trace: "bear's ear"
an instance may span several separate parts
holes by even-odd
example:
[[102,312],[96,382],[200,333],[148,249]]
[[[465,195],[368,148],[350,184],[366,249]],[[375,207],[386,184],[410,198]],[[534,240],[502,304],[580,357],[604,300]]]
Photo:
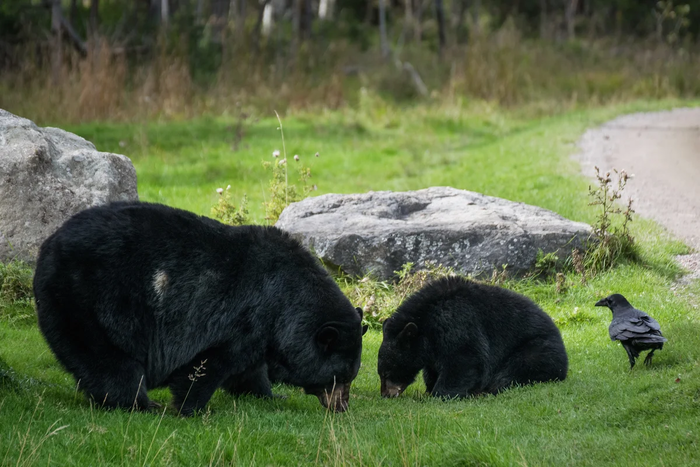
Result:
[[361,307],[356,307],[356,311],[357,311],[361,319],[363,318],[363,311]]
[[339,335],[339,331],[334,327],[330,326],[326,326],[319,330],[316,336],[316,340],[318,344],[325,353],[331,350],[338,339]]
[[362,328],[362,335],[364,336],[366,333],[368,329],[368,325],[363,325]]
[[410,321],[399,334],[397,338],[399,342],[405,343],[406,342],[410,342],[418,333],[418,328],[416,324]]

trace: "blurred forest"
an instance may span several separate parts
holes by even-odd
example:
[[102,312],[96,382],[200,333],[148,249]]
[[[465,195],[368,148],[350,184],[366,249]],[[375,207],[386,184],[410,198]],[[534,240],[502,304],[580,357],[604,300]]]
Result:
[[429,99],[479,99],[507,106],[536,103],[548,111],[564,106],[633,98],[694,97],[700,95],[698,51],[700,28],[700,0],[672,1],[631,0],[85,0],[0,0],[0,107],[43,121],[116,120],[151,116],[184,117],[206,113],[236,113],[242,108],[334,108],[357,104],[366,94],[401,103]]

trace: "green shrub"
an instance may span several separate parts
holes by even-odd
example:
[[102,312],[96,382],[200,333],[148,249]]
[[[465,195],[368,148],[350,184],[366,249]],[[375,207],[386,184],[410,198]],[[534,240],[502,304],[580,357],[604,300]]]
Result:
[[[298,169],[298,177],[302,184],[301,190],[294,184],[290,184],[288,177],[288,163],[286,157],[274,162],[263,161],[263,167],[267,170],[271,170],[272,176],[270,180],[268,193],[270,197],[263,203],[265,210],[265,219],[270,224],[274,224],[278,219],[284,209],[290,204],[301,200],[307,197],[314,187],[309,185],[311,174],[310,168],[300,165]],[[298,164],[300,158],[295,154],[294,159]]]
[[34,304],[32,283],[33,275],[32,269],[28,264],[21,261],[14,260],[7,263],[0,263],[0,319],[16,323],[21,322],[33,323],[36,322],[36,316],[34,310]]
[[14,260],[4,264],[0,262],[0,300],[10,301],[11,302],[29,300],[33,298],[33,290],[32,286],[33,272],[31,268],[28,264],[21,261]]
[[[621,198],[629,176],[624,170],[619,171],[612,169],[617,176],[616,186],[614,186],[610,171],[601,176],[598,166],[595,168],[598,187],[589,187],[589,196],[593,199],[588,205],[601,207],[595,223],[592,226],[593,230],[585,255],[584,262],[586,270],[592,275],[609,269],[624,260],[637,260],[638,253],[633,237],[628,230],[634,211],[632,207],[633,199],[629,199],[624,209],[617,205],[616,201]],[[616,225],[615,220],[619,220]]]
[[228,185],[226,189],[220,188],[216,189],[219,196],[217,204],[211,208],[211,212],[212,216],[223,223],[230,225],[243,225],[249,223],[249,213],[247,207],[247,197],[245,194],[241,201],[240,206],[236,207],[231,200],[231,196],[230,191],[231,185]]
[[369,277],[365,277],[357,281],[343,275],[337,280],[344,292],[355,306],[359,306],[363,309],[365,321],[369,324],[379,324],[386,320],[406,298],[423,287],[430,281],[445,277],[457,275],[453,269],[430,262],[426,262],[423,269],[415,270],[414,264],[409,262],[403,265],[399,271],[395,271],[397,282],[380,281],[374,280]]

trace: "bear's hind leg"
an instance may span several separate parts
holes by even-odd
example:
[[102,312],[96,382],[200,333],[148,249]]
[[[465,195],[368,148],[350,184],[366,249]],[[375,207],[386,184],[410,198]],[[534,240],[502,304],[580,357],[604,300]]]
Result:
[[433,396],[450,399],[467,397],[480,392],[481,384],[484,372],[483,365],[471,358],[465,356],[460,358],[454,357],[450,363],[441,368],[431,392]]
[[254,370],[231,376],[222,383],[222,388],[234,396],[243,395],[252,395],[256,397],[269,398],[274,397],[271,388],[271,383],[268,376],[267,365],[263,365]]
[[195,356],[191,361],[179,368],[168,378],[168,384],[173,397],[173,405],[179,415],[189,416],[204,408],[216,390],[236,371],[237,363],[231,352],[224,347],[208,349]]
[[63,326],[54,326],[49,329],[49,344],[57,358],[64,368],[74,376],[79,389],[83,391],[99,405],[112,408],[136,408],[140,410],[147,410],[158,406],[147,397],[147,383],[143,366],[137,361],[110,343],[96,325],[88,336],[77,333],[66,333]]
[[540,382],[563,380],[567,377],[568,359],[563,344],[559,339],[537,338],[522,345],[507,357],[496,371],[489,392],[496,393],[514,384],[525,385]]
[[107,355],[91,356],[88,362],[74,372],[79,388],[86,392],[98,405],[113,408],[134,408],[140,410],[149,410],[159,406],[155,403],[149,400],[147,393],[147,383],[144,370],[141,364],[131,358],[124,355],[118,355],[122,352],[115,352]]

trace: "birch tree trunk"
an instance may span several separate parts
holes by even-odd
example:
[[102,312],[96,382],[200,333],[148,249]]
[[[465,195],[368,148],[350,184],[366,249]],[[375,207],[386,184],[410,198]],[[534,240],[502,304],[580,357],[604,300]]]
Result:
[[334,6],[335,0],[320,0],[319,5],[318,15],[320,20],[332,19],[333,17]]

